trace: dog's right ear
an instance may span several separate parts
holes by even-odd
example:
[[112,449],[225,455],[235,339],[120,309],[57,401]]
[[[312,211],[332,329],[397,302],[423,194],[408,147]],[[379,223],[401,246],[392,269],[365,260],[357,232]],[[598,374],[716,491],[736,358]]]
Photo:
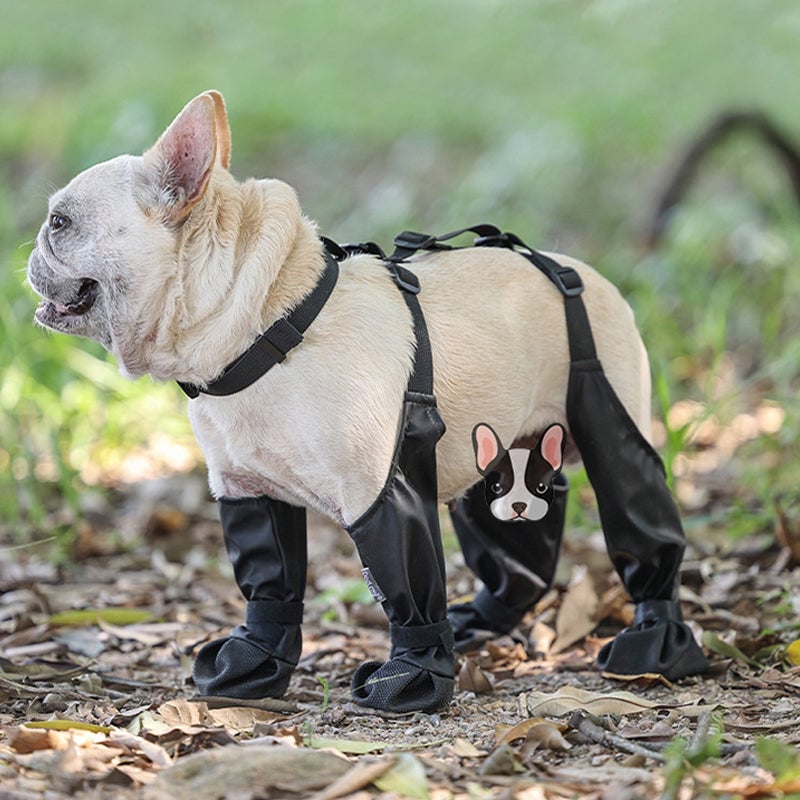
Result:
[[493,429],[488,425],[484,423],[480,423],[474,427],[472,434],[473,446],[475,453],[477,469],[482,475],[486,475],[488,469],[498,458],[501,454],[503,450],[502,444]]
[[186,105],[152,148],[144,154],[144,161],[149,179],[156,182],[158,203],[168,220],[172,222],[180,222],[204,195],[213,168],[218,163],[224,168],[228,168],[230,157],[230,133],[223,98],[217,91],[209,91],[195,98]]

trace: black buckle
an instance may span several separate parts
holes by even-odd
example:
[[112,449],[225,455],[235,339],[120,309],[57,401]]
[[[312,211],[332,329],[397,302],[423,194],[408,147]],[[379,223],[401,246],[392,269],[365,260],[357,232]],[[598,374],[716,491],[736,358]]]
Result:
[[198,397],[200,393],[200,391],[196,385],[190,383],[186,383],[178,381],[178,384],[182,391],[186,394],[189,399],[194,399]]
[[390,262],[387,265],[394,281],[402,290],[415,295],[420,293],[421,289],[417,276],[409,270],[399,265]]
[[567,297],[574,297],[579,295],[583,292],[584,286],[578,273],[572,267],[560,267],[551,273],[552,279],[562,294]]
[[514,244],[508,233],[501,233],[499,232],[495,234],[480,236],[474,240],[474,246],[498,247],[513,248]]
[[394,238],[393,243],[397,248],[415,250],[428,248],[437,243],[437,237],[427,234],[410,231],[403,231]]

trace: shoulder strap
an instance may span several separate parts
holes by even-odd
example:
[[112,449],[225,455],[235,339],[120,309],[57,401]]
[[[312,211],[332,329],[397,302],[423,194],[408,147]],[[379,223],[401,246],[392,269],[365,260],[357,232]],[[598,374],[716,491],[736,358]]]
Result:
[[251,385],[274,366],[284,360],[288,352],[302,342],[304,333],[317,316],[335,287],[339,274],[338,261],[325,249],[324,254],[326,265],[318,284],[292,312],[278,320],[259,336],[245,352],[225,368],[217,378],[204,387],[178,381],[181,389],[192,399],[202,393],[217,396],[231,395]]

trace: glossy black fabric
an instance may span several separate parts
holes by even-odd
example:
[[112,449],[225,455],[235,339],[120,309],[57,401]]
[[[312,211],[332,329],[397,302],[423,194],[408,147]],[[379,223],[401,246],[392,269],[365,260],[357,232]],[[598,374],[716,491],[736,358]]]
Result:
[[445,707],[452,701],[454,668],[452,632],[446,615],[445,566],[439,531],[435,448],[445,429],[432,395],[406,392],[402,420],[391,472],[382,492],[373,504],[348,530],[354,541],[365,569],[365,577],[377,600],[381,602],[391,624],[390,661],[362,664],[354,675],[351,685],[355,701],[361,705],[389,711],[436,711]]
[[494,517],[486,500],[483,482],[479,483],[451,507],[451,517],[466,563],[484,585],[472,600],[451,606],[448,612],[453,627],[457,652],[466,652],[477,648],[488,639],[510,632],[553,583],[564,525],[568,486],[567,478],[562,473],[553,481],[554,497],[546,516],[540,520],[507,522]]
[[[667,485],[663,465],[658,455],[640,433],[607,380],[599,361],[590,359],[572,362],[568,389],[567,415],[571,434],[579,450],[597,498],[599,512],[609,555],[633,601],[638,604],[649,602],[647,619],[620,633],[599,659],[602,670],[615,674],[659,673],[673,679],[702,671],[709,665],[676,610],[680,566],[685,546],[685,539],[677,507]],[[670,601],[671,605],[655,604],[651,601]]]
[[307,566],[305,509],[263,496],[238,500],[220,499],[219,506],[225,543],[237,583],[247,601],[246,623],[234,629],[229,636],[210,642],[197,655],[194,666],[194,681],[201,694],[244,698],[281,697],[285,692],[302,648],[301,626]]

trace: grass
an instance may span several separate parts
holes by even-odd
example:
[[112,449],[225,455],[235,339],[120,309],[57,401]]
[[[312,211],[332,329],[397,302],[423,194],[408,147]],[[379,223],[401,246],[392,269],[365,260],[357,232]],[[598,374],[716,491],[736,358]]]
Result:
[[[20,2],[8,0],[0,33],[0,258],[0,333],[5,344],[0,355],[0,519],[24,538],[41,527],[54,506],[79,508],[85,486],[138,476],[126,455],[135,452],[153,469],[191,463],[192,441],[178,389],[144,380],[128,384],[96,347],[45,333],[29,324],[36,301],[23,284],[25,261],[51,189],[99,159],[147,148],[188,98],[211,86],[224,91],[232,120],[235,174],[279,176],[297,187],[306,210],[333,238],[387,240],[403,227],[442,231],[477,221],[493,221],[543,248],[565,250],[595,264],[622,288],[634,308],[650,352],[656,387],[654,411],[662,419],[679,400],[696,399],[724,425],[769,399],[787,414],[780,431],[751,440],[732,473],[732,489],[741,502],[721,518],[723,526],[749,515],[761,520],[773,494],[796,485],[800,338],[799,214],[784,176],[754,141],[734,140],[717,152],[673,220],[665,246],[651,254],[636,246],[640,226],[666,167],[690,136],[723,107],[758,107],[800,137],[800,107],[794,102],[800,10],[789,0],[636,1],[408,0],[401,4],[314,0],[218,3],[178,0],[165,4]],[[663,451],[670,466],[687,447],[681,427],[667,431]],[[580,507],[573,522],[586,521]]]

